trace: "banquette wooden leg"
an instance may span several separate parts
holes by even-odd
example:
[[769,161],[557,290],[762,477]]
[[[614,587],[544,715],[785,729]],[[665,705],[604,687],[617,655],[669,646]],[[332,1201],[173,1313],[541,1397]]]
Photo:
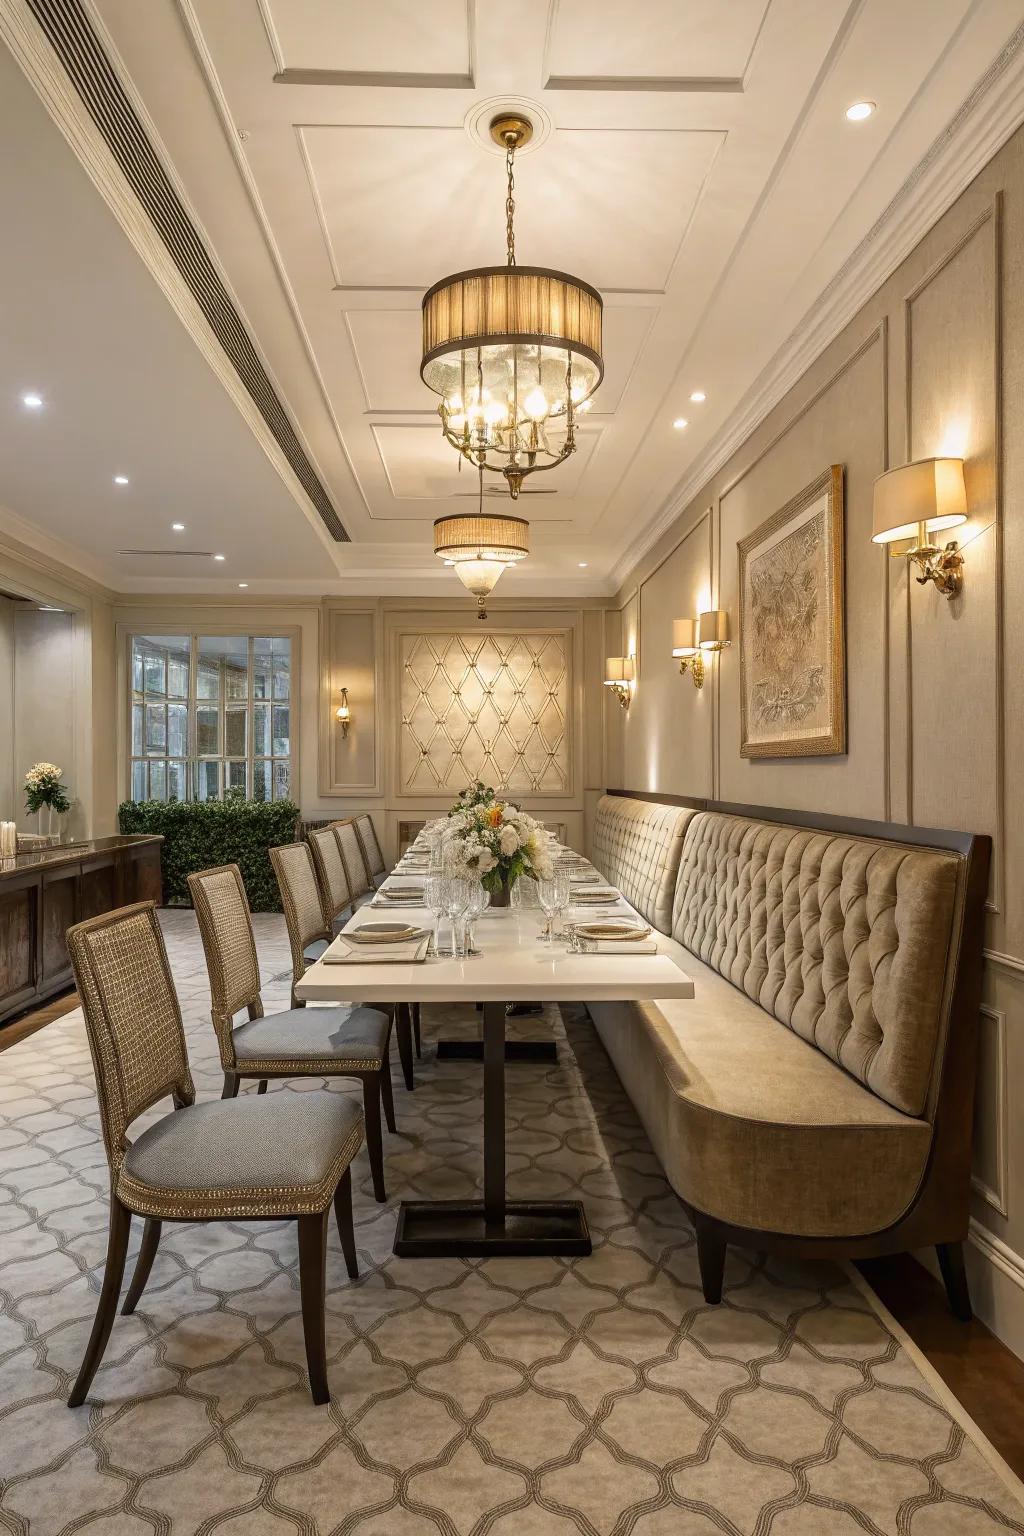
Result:
[[724,1230],[717,1222],[701,1213],[693,1212],[693,1219],[696,1233],[698,1257],[702,1288],[705,1301],[710,1304],[719,1304],[722,1296],[724,1269],[727,1245]]
[[952,1313],[960,1321],[968,1322],[972,1320],[973,1314],[961,1242],[936,1244],[936,1252]]

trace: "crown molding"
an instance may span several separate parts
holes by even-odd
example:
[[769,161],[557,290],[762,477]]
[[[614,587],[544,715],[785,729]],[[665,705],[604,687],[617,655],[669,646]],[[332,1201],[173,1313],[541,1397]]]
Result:
[[[196,299],[81,98],[59,58],[25,0],[0,0],[0,36],[38,97],[150,273],[190,337],[239,412],[291,496],[327,551],[336,549],[321,516],[229,358]],[[240,316],[238,302],[204,235],[198,216],[186,197],[153,124],[118,57],[101,19],[90,5],[89,18],[111,60],[118,79],[183,207],[203,240],[208,255]]]
[[850,322],[1024,121],[1024,22],[1015,31],[844,264],[819,295],[743,397],[736,409],[677,485],[638,541],[621,548],[618,558],[630,561],[627,582],[650,550]]
[[[63,595],[67,593],[112,602],[117,594],[103,579],[102,565],[90,555],[43,531],[6,507],[0,505],[0,568],[19,567],[25,581],[30,585],[36,580],[49,584],[45,590],[34,588],[42,596]],[[54,589],[54,582],[60,588],[60,595]]]

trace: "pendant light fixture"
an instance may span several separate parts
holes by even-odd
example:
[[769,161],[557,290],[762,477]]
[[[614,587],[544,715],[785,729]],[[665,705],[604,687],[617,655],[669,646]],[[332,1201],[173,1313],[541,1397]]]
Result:
[[487,620],[486,600],[505,568],[525,558],[529,551],[529,523],[524,519],[510,515],[485,515],[483,508],[483,467],[479,466],[480,490],[478,514],[441,517],[434,522],[434,553],[453,566],[460,582],[477,597],[478,619]]
[[493,120],[489,132],[506,151],[506,265],[472,269],[444,278],[428,290],[423,299],[423,352],[420,377],[441,398],[438,409],[445,438],[475,468],[503,475],[511,498],[516,499],[527,475],[556,467],[575,451],[578,417],[587,410],[602,379],[602,298],[594,287],[561,271],[516,265],[514,230],[514,159],[516,150],[529,142],[534,129],[527,118],[504,113]]

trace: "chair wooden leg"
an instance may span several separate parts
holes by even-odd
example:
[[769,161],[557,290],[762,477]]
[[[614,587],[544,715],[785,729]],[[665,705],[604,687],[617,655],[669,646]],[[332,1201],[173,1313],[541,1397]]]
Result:
[[115,1316],[123,1278],[132,1214],[111,1194],[110,1222],[106,1260],[102,1285],[95,1318],[83,1361],[68,1400],[70,1407],[78,1407],[84,1402],[106,1348]]
[[237,1096],[239,1088],[239,1079],[237,1075],[232,1073],[225,1073],[222,1094],[222,1099],[231,1099]]
[[298,1233],[300,1286],[304,1339],[312,1400],[317,1406],[330,1402],[326,1363],[325,1315],[327,1212],[298,1217]]
[[363,1077],[364,1112],[366,1145],[371,1168],[375,1198],[381,1203],[387,1199],[384,1178],[381,1115],[380,1086],[378,1074]]
[[353,1221],[351,1170],[347,1167],[336,1190],[334,1200],[334,1209],[339,1235],[349,1277],[353,1279],[358,1278],[358,1268]]
[[413,1045],[410,1009],[407,1004],[399,1004],[396,1011],[395,1026],[405,1085],[408,1091],[414,1091],[413,1065]]
[[133,1276],[122,1309],[122,1315],[132,1315],[143,1293],[149,1278],[160,1240],[162,1225],[159,1219],[148,1217],[145,1221],[142,1241]]
[[268,1081],[265,1079],[261,1079],[258,1085],[257,1094],[262,1095],[266,1093],[268,1088]]
[[718,1224],[708,1217],[694,1213],[694,1223],[697,1239],[698,1259],[704,1300],[711,1305],[720,1303],[722,1295],[724,1271],[727,1244]]
[[395,1114],[390,1062],[388,1054],[386,1051],[379,1078],[381,1100],[384,1112],[385,1122],[390,1133],[395,1134],[397,1130]]
[[411,1006],[413,1031],[416,1059],[422,1059],[421,1013],[421,1007],[419,1003],[413,1003]]
[[973,1313],[964,1261],[962,1243],[936,1244],[936,1252],[952,1313],[959,1321],[968,1322],[972,1320]]

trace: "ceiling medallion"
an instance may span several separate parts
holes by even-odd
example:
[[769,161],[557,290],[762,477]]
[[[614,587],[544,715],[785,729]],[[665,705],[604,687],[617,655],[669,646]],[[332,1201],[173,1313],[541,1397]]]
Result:
[[482,474],[485,470],[503,475],[511,498],[516,499],[526,475],[558,466],[576,449],[577,418],[587,410],[603,376],[602,341],[602,298],[595,288],[565,273],[544,268],[516,266],[514,234],[514,156],[534,135],[529,118],[508,111],[492,119],[490,136],[505,149],[507,178],[506,217],[507,262],[504,266],[477,268],[446,277],[429,289],[423,299],[423,354],[420,372],[425,384],[441,397],[438,409],[445,439]]
[[434,523],[434,553],[450,563],[465,587],[477,597],[478,619],[487,620],[486,600],[505,568],[525,558],[529,551],[529,522],[517,516],[485,514],[483,508],[483,465],[479,466],[480,494],[478,513],[471,515],[455,515],[438,518]]

